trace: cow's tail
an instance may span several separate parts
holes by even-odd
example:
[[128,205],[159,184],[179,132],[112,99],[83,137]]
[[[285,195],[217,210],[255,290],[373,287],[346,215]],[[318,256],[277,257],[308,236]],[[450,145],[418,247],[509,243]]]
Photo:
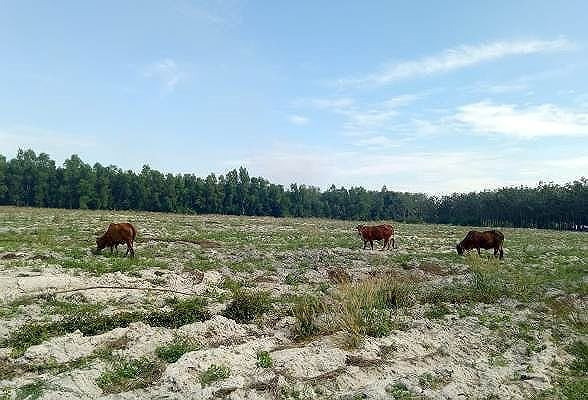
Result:
[[136,236],[137,232],[135,228],[132,224],[130,224],[132,231],[132,239],[134,243]]
[[498,235],[499,239],[498,247],[499,251],[499,259],[503,259],[504,255],[503,246],[504,239],[504,235],[500,231],[494,230],[494,232]]

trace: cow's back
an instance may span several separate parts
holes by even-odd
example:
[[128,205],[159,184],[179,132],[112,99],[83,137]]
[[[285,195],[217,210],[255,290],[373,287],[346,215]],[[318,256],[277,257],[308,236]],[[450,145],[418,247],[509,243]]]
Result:
[[133,241],[136,235],[136,231],[134,227],[129,223],[111,223],[108,228],[105,234],[105,238],[108,243],[116,243],[125,242],[128,240]]
[[386,239],[393,235],[393,227],[390,225],[379,225],[375,226],[365,226],[362,232],[362,236],[367,240],[377,240]]
[[488,248],[496,246],[501,244],[504,239],[503,234],[499,231],[494,230],[481,232],[472,230],[468,232],[468,233],[461,243],[464,248],[470,248],[479,247]]

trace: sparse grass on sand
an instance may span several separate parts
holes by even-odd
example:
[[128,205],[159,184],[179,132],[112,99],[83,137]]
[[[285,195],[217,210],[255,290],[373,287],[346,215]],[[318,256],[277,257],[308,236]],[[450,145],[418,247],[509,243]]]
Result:
[[[588,237],[586,233],[500,228],[505,235],[505,260],[496,260],[490,252],[456,255],[455,245],[471,227],[395,223],[397,249],[382,252],[363,249],[354,229],[358,221],[150,213],[146,212],[61,210],[0,207],[0,399],[59,398],[59,386],[66,375],[85,383],[90,372],[93,388],[80,386],[80,396],[91,398],[97,385],[104,394],[123,393],[130,398],[160,398],[170,393],[188,399],[205,392],[215,397],[250,395],[290,399],[313,398],[372,398],[373,393],[395,399],[450,398],[456,381],[466,398],[587,399]],[[112,222],[131,221],[138,228],[135,259],[123,257],[124,251],[92,254],[96,238]],[[138,289],[95,289],[51,295],[55,291],[103,285]],[[74,350],[62,351],[64,334]],[[224,382],[241,386],[223,387]]]

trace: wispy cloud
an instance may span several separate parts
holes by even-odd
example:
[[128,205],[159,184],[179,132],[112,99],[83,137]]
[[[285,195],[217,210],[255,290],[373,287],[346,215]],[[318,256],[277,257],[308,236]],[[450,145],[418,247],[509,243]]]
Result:
[[307,117],[299,115],[292,115],[288,116],[288,121],[293,124],[296,125],[305,125],[309,123],[309,119]]
[[500,134],[512,136],[524,139],[553,136],[588,136],[588,110],[565,109],[551,104],[545,104],[533,106],[520,106],[509,104],[496,104],[489,102],[479,102],[459,107],[456,113],[451,119],[457,123],[460,128],[483,134]]
[[[420,152],[388,151],[384,153],[367,149],[355,152],[335,152],[317,148],[293,146],[285,148],[275,149],[253,155],[233,165],[246,165],[252,174],[264,176],[275,182],[287,185],[293,182],[310,184],[326,189],[332,184],[349,186],[359,185],[372,189],[379,189],[384,185],[393,190],[439,193],[476,191],[508,185],[535,185],[540,180],[569,181],[578,178],[578,168],[587,166],[588,159],[582,156],[571,160],[556,156],[551,159],[537,160],[525,157],[527,150],[506,150],[499,154],[471,151],[434,151]],[[487,174],[490,169],[493,173]]]
[[566,50],[573,48],[574,44],[565,38],[559,38],[554,40],[532,40],[500,41],[475,45],[463,45],[445,50],[438,54],[415,60],[403,61],[390,64],[379,71],[362,77],[339,79],[338,84],[342,86],[364,86],[368,85],[379,86],[386,85],[399,80],[431,75],[450,71],[478,64],[483,62],[497,60],[507,56],[520,55]]
[[396,147],[400,145],[393,140],[385,136],[375,136],[358,140],[352,143],[356,146],[363,147],[370,149],[380,149],[385,148]]
[[155,79],[161,82],[165,89],[169,91],[173,91],[177,85],[184,77],[184,75],[174,60],[169,58],[165,58],[149,65],[144,69],[143,76],[147,78]]
[[343,111],[350,108],[354,106],[355,102],[353,98],[347,97],[336,97],[332,98],[318,98],[307,100],[300,100],[296,102],[299,105],[304,105],[309,104],[314,107],[320,109],[327,109],[333,111]]
[[29,126],[13,126],[15,127],[0,128],[0,143],[2,143],[1,153],[7,157],[15,155],[19,148],[24,149],[32,149],[38,152],[44,152],[49,153],[52,157],[58,161],[62,161],[73,153],[79,152],[81,150],[87,151],[95,146],[100,142],[92,135],[69,134],[48,130],[44,130]]
[[352,98],[347,97],[333,98],[324,98],[312,99],[306,103],[320,110],[325,110],[343,116],[342,129],[347,136],[359,136],[371,134],[376,134],[390,124],[390,121],[399,114],[398,109],[406,106],[421,98],[425,94],[402,94],[383,101],[364,104],[360,104]]
[[185,17],[194,20],[198,23],[205,23],[221,27],[230,27],[239,25],[242,21],[242,9],[245,3],[239,0],[223,1],[201,1],[194,3],[187,1],[179,2],[175,7],[176,12]]

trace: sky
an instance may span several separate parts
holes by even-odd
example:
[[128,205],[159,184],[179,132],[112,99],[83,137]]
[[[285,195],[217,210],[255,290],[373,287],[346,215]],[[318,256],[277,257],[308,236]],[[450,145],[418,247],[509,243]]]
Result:
[[0,1],[0,154],[12,159],[20,147],[47,153],[60,164],[73,153],[85,161],[140,171],[144,163],[164,172],[206,175],[244,166],[253,174],[286,185],[295,182],[327,188],[332,184],[414,192],[441,193],[483,190],[512,185],[536,185],[540,180],[563,183],[588,175],[588,5],[587,1],[410,1],[184,1]]

